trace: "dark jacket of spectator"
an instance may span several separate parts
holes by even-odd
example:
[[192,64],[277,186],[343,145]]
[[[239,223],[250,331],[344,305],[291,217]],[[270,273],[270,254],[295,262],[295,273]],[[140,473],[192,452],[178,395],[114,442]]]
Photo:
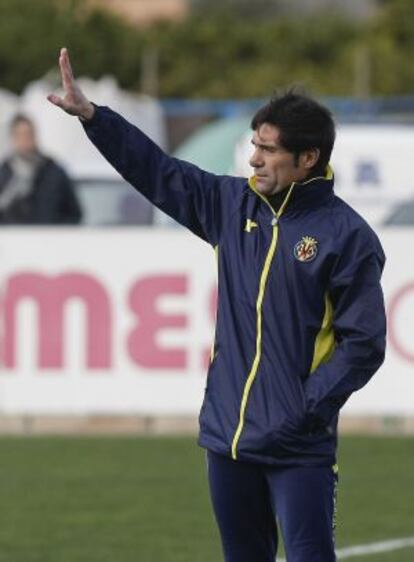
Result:
[[80,222],[82,213],[72,182],[64,170],[49,157],[37,153],[29,159],[16,155],[11,156],[0,165],[0,224],[45,224],[76,224]]

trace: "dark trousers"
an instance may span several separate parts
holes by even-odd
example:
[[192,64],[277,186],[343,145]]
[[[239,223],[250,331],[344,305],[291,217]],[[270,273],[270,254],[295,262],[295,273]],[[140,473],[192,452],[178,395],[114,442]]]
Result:
[[274,562],[278,545],[277,518],[283,538],[288,562],[335,562],[334,539],[335,499],[337,476],[332,467],[301,467],[275,468],[264,465],[237,461],[208,451],[207,456],[210,491],[213,507],[220,532],[225,562]]

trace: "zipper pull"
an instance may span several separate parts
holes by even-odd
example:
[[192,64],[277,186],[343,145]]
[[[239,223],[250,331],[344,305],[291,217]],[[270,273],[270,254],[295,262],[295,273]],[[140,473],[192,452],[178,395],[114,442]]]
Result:
[[276,226],[278,224],[279,220],[279,218],[275,216],[276,217],[273,217],[271,222],[271,226]]

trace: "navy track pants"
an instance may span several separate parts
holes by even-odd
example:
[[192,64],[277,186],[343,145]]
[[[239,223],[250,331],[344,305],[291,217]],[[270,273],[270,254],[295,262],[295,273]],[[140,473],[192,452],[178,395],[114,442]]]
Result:
[[210,492],[214,511],[220,532],[225,562],[275,562],[278,540],[277,519],[283,538],[288,562],[335,562],[334,540],[335,501],[337,481],[337,475],[332,467],[290,467],[276,468],[261,464],[241,462],[207,451],[208,473]]

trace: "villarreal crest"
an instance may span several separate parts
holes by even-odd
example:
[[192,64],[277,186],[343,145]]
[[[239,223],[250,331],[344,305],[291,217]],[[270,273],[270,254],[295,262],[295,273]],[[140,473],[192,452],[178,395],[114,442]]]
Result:
[[302,262],[309,262],[315,259],[318,252],[317,240],[313,238],[308,236],[304,236],[294,247],[294,255],[296,259]]

